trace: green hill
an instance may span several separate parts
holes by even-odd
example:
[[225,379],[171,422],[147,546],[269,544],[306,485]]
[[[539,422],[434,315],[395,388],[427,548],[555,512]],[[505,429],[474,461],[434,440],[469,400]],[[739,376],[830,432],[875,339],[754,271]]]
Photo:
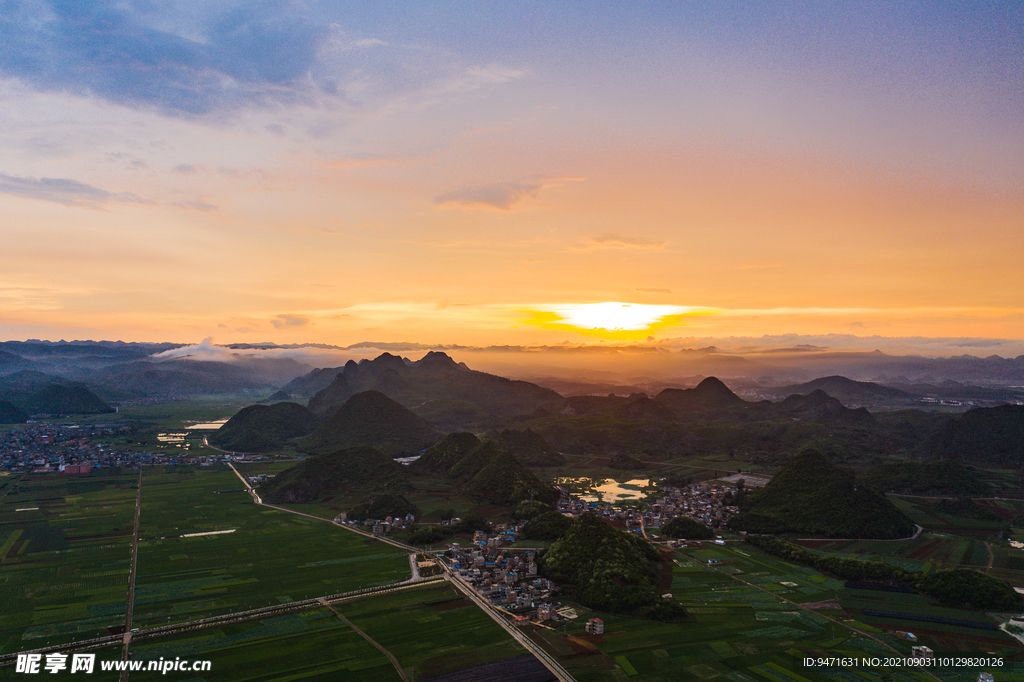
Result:
[[615,455],[610,458],[608,467],[621,470],[641,470],[646,469],[648,465],[637,459],[628,455],[620,453]]
[[14,424],[27,422],[29,415],[9,401],[4,400],[0,400],[0,424]]
[[257,491],[263,499],[272,503],[307,503],[329,498],[342,491],[405,490],[408,486],[405,475],[405,468],[390,457],[371,447],[361,446],[343,449],[326,454],[315,455],[282,472],[260,486]]
[[272,405],[252,405],[244,408],[232,417],[209,438],[210,442],[223,449],[244,452],[262,452],[281,448],[288,439],[308,434],[316,427],[316,416],[304,406],[291,402],[279,402]]
[[678,516],[664,524],[660,529],[661,535],[674,539],[683,539],[692,540],[711,539],[715,537],[715,533],[707,526],[691,518],[684,516]]
[[492,436],[502,448],[510,452],[526,465],[542,467],[549,466],[560,466],[566,463],[565,457],[558,452],[539,434],[528,428],[524,430],[502,430]]
[[950,422],[927,442],[923,449],[931,457],[962,460],[995,461],[1018,463],[1024,461],[1024,405],[1004,405],[991,408],[978,408],[970,410],[957,419]]
[[570,527],[540,558],[539,565],[543,574],[564,588],[570,588],[579,602],[591,608],[621,613],[655,605],[660,599],[657,591],[656,564],[660,558],[658,550],[641,538],[614,528],[593,514],[585,514],[573,521]]
[[945,459],[925,463],[916,461],[896,462],[879,465],[868,470],[860,476],[860,480],[865,484],[883,492],[892,492],[908,494],[971,496],[984,495],[988,490],[988,486],[979,479],[973,469],[952,460]]
[[742,511],[730,520],[730,528],[760,533],[792,532],[816,536],[843,538],[896,538],[910,536],[914,530],[914,523],[898,510],[881,494],[864,485],[859,485],[851,471],[833,465],[816,451],[806,450],[789,461],[763,489],[748,494],[740,505]]
[[450,480],[458,482],[461,490],[470,496],[485,499],[493,504],[510,505],[530,497],[541,502],[554,502],[558,496],[557,490],[537,477],[516,458],[493,441],[482,441],[472,434],[466,433],[450,434],[440,442],[430,448],[412,466],[413,471],[428,471],[440,474]]
[[79,386],[68,386],[53,384],[30,396],[24,403],[30,413],[63,414],[99,414],[116,412],[113,408],[85,387]]
[[390,398],[376,391],[365,391],[354,395],[326,419],[310,434],[297,443],[300,450],[316,454],[361,445],[371,446],[390,456],[414,455],[440,440],[443,435],[432,429],[416,415]]

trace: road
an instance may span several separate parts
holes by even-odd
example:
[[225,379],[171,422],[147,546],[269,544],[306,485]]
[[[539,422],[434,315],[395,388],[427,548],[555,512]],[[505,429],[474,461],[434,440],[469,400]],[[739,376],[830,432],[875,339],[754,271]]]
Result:
[[[149,640],[196,630],[273,617],[320,608],[325,601],[330,604],[343,603],[372,596],[416,588],[433,583],[440,583],[443,579],[440,575],[415,581],[410,580],[343,593],[263,607],[190,621],[142,629],[133,633],[132,641]],[[0,667],[14,665],[18,653],[64,653],[79,652],[113,647],[123,643],[123,635],[110,635],[101,637],[31,650],[0,655]]]
[[[144,468],[140,466],[138,480],[134,519],[134,525],[129,580],[127,596],[125,627],[123,642],[122,661],[128,660],[132,632],[135,586],[137,570],[138,547],[141,505],[141,497]],[[121,675],[121,681],[125,682],[128,678],[128,672],[126,668]]]
[[562,682],[575,682],[574,678],[556,661],[540,647],[515,626],[511,624],[503,614],[504,612],[498,609],[485,600],[469,585],[465,583],[456,575],[448,571],[448,567],[441,563],[445,571],[444,578],[448,580],[482,609],[519,643],[539,660]]
[[[439,564],[444,572],[444,579],[448,580],[482,609],[528,651],[541,661],[561,682],[575,682],[574,678],[556,661],[515,626],[510,623],[500,610],[484,600],[474,589],[452,573],[445,562],[439,560]],[[332,523],[352,532],[407,550],[414,555],[423,551],[418,548],[360,530],[346,524],[337,523],[332,520],[310,514],[268,504],[263,502],[244,476],[229,461],[229,465],[244,484],[256,503],[264,506],[299,515]]]

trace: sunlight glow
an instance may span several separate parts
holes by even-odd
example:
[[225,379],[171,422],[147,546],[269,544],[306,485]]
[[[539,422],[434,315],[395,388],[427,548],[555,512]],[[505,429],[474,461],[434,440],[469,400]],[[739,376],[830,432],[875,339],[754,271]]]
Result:
[[680,306],[635,304],[620,302],[603,302],[588,304],[555,304],[522,311],[528,315],[527,324],[549,329],[557,329],[610,338],[630,339],[643,337],[659,329],[684,325],[684,318],[695,315],[714,314],[715,310]]

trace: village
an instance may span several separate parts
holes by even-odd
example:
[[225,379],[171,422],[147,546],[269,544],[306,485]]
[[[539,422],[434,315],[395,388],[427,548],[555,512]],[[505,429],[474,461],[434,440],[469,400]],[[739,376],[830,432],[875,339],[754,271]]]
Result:
[[87,474],[94,469],[106,467],[134,468],[158,464],[174,464],[207,466],[232,458],[228,456],[193,455],[184,450],[172,453],[160,453],[115,446],[105,440],[125,436],[130,430],[129,426],[110,422],[85,425],[42,423],[30,424],[17,429],[0,433],[0,469],[12,472],[50,473],[66,475]]

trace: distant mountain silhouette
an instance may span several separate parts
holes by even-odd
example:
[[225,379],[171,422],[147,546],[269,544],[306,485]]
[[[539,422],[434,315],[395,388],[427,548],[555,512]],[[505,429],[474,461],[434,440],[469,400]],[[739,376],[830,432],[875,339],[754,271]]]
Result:
[[780,387],[773,390],[782,396],[797,394],[805,395],[819,390],[843,402],[869,402],[881,400],[902,399],[912,399],[914,395],[905,391],[871,382],[856,381],[842,376],[835,375],[816,379],[805,383]]
[[702,381],[694,389],[676,389],[670,388],[662,391],[655,397],[656,401],[665,405],[677,413],[695,410],[713,410],[727,408],[741,405],[746,402],[732,391],[721,381],[715,377],[709,377]]
[[837,399],[828,395],[823,390],[815,390],[806,395],[795,394],[789,396],[779,403],[772,404],[773,411],[780,415],[787,417],[826,422],[834,422],[855,425],[867,426],[875,423],[875,419],[866,408],[851,409],[846,407]]
[[336,373],[330,384],[316,393],[309,401],[309,408],[319,415],[327,414],[360,391],[375,390],[412,409],[435,428],[444,431],[496,428],[506,424],[510,418],[533,413],[539,408],[552,408],[564,399],[554,391],[523,381],[517,381],[469,369],[442,352],[430,352],[418,361],[412,362],[386,352],[373,359],[347,363],[341,372]]
[[351,396],[342,406],[334,411],[310,434],[297,443],[301,450],[312,453],[324,453],[355,446],[371,446],[390,456],[417,454],[442,438],[443,434],[432,429],[419,417],[400,404],[377,391],[364,391]]

